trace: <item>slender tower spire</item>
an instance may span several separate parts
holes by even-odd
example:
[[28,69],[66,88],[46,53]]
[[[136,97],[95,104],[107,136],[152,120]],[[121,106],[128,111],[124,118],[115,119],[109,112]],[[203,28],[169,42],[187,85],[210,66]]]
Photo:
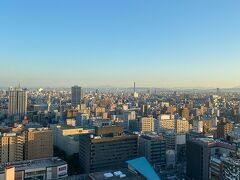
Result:
[[48,103],[47,101],[48,107],[48,111],[50,111],[51,103],[51,95],[49,93],[48,99]]

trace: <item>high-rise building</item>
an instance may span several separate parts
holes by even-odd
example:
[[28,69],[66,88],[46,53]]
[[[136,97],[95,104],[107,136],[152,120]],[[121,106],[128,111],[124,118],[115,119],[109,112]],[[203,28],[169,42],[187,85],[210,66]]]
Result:
[[185,119],[178,119],[176,120],[175,121],[175,132],[178,133],[185,133],[189,132],[189,121],[188,121]]
[[139,131],[142,132],[153,132],[154,130],[154,118],[152,117],[142,117],[141,119],[140,117],[139,126]]
[[187,108],[183,108],[181,112],[183,118],[186,118],[184,119],[189,120],[189,109]]
[[38,129],[33,128],[29,128],[28,131],[25,132],[25,159],[28,160],[41,158],[45,158],[52,157],[53,155],[53,131],[47,128],[36,128]]
[[155,131],[156,132],[162,132],[164,130],[174,130],[175,128],[175,124],[174,115],[168,114],[162,114],[158,116],[158,119],[155,119],[154,127]]
[[217,138],[224,139],[226,139],[229,132],[233,130],[233,124],[231,122],[225,121],[221,120],[223,121],[220,121],[217,125]]
[[159,132],[168,131],[168,130],[173,131],[177,133],[184,133],[189,132],[189,122],[185,119],[174,119],[174,117],[175,116],[166,114],[167,115],[160,115],[155,121],[155,132]]
[[166,150],[176,150],[176,133],[172,131],[167,131],[163,133],[163,136],[166,142]]
[[139,138],[139,152],[140,156],[144,156],[152,165],[156,167],[157,166],[161,167],[166,165],[166,155],[165,157],[166,151],[166,143],[164,138],[162,135],[152,134],[144,134],[146,135],[141,135]]
[[71,102],[73,107],[76,107],[81,104],[82,94],[82,88],[78,86],[73,86],[71,89]]
[[16,88],[12,90],[9,90],[8,92],[9,96],[8,111],[8,115],[11,116],[18,116],[20,117],[25,115],[27,111],[27,91],[24,89]]
[[24,144],[24,139],[23,135],[19,135],[15,133],[4,133],[0,135],[0,162],[3,163],[16,161],[20,161],[23,160],[23,154],[24,148],[23,150]]
[[79,148],[79,156],[81,169],[86,173],[95,172],[105,170],[109,170],[113,168],[121,168],[126,166],[126,161],[136,158],[138,154],[138,135],[124,135],[122,131],[124,128],[114,128],[110,127],[98,127],[95,134],[80,135]]
[[211,163],[211,156],[217,155],[219,156],[225,154],[225,155],[229,155],[230,153],[234,153],[236,149],[236,146],[228,143],[215,140],[211,138],[191,138],[187,140],[187,149],[186,153],[187,161],[187,176],[189,179],[202,180],[206,180],[210,179],[210,175],[211,171],[209,171]]

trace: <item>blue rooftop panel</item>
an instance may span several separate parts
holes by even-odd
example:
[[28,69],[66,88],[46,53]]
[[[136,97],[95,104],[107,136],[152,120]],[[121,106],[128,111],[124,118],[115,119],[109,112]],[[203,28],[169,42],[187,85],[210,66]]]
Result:
[[141,174],[149,180],[160,180],[160,179],[150,164],[146,159],[145,157],[142,157],[135,159],[128,161],[127,162],[129,166],[130,164],[130,166]]

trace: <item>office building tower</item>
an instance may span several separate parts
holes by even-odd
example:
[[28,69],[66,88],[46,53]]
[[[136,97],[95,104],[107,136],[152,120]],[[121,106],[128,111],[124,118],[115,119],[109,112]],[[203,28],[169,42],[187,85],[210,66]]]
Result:
[[164,132],[163,135],[166,142],[166,150],[172,150],[175,154],[177,163],[178,162],[185,162],[186,160],[186,134],[184,133],[178,133],[178,134],[174,132],[168,131],[169,132]]
[[189,120],[189,109],[187,108],[183,108],[181,112],[182,118],[186,118],[184,119]]
[[176,150],[176,133],[172,131],[167,131],[163,133],[163,136],[166,142],[166,150]]
[[206,180],[210,179],[210,174],[211,156],[219,156],[224,155],[222,154],[228,155],[235,152],[236,148],[236,146],[228,143],[215,140],[211,138],[191,138],[187,140],[187,149],[186,153],[187,161],[187,176],[189,179],[202,180]]
[[15,133],[4,133],[0,135],[0,162],[3,163],[11,162],[15,161],[19,161],[23,160],[23,154],[24,148],[23,150],[24,144],[24,139],[23,135],[19,135]]
[[233,130],[233,124],[230,122],[223,120],[221,121],[217,124],[217,138],[222,139],[226,139],[229,132]]
[[71,89],[71,100],[72,106],[76,108],[77,106],[81,104],[82,94],[82,88],[78,86],[73,86]]
[[154,167],[161,167],[166,165],[166,155],[165,157],[166,151],[166,143],[164,138],[162,135],[152,134],[144,134],[146,135],[141,135],[139,138],[139,154],[140,156],[144,156]]
[[29,128],[26,132],[25,130],[25,159],[28,160],[41,158],[45,158],[52,157],[53,155],[53,131],[47,128],[36,128],[38,129],[33,128]]
[[24,116],[26,114],[27,110],[27,91],[24,89],[16,88],[12,90],[9,90],[8,92],[9,96],[8,111],[8,115],[11,116],[18,116],[19,118]]
[[138,135],[124,135],[122,131],[124,129],[112,126],[108,127],[96,127],[96,134],[80,135],[79,148],[79,152],[80,166],[84,173],[88,173],[100,171],[105,170],[109,170],[113,168],[121,168],[126,166],[126,161],[136,158],[138,154]]

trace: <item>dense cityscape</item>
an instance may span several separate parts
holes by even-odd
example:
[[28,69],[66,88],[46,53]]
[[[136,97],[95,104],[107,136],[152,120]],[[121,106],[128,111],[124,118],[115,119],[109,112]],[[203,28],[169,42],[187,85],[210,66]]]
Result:
[[240,0],[34,0],[2,0],[0,4],[0,180],[240,180],[240,33]]
[[194,179],[198,180],[213,179],[239,179],[240,173],[240,127],[239,123],[240,117],[240,94],[237,89],[230,92],[224,89],[200,90],[181,90],[137,88],[135,81],[132,88],[111,88],[93,89],[76,86],[63,90],[46,89],[42,88],[34,89],[27,89],[19,86],[0,90],[0,118],[1,122],[0,151],[0,178],[15,179],[83,179],[101,180],[110,179],[148,179],[152,180],[163,179]]

